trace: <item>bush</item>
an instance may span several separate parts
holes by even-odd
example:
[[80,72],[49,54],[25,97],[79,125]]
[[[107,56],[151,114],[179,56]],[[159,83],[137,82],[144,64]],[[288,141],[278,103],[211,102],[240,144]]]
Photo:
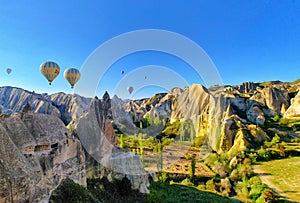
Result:
[[255,163],[257,160],[257,156],[259,156],[255,153],[250,153],[248,156],[252,163]]
[[50,203],[51,201],[58,202],[97,202],[97,201],[87,189],[75,183],[70,179],[66,179],[61,183],[57,189],[55,189],[50,198]]
[[277,197],[271,189],[265,189],[262,193],[260,197],[258,198],[256,202],[261,203],[259,202],[264,203],[273,203],[278,202],[278,198]]
[[158,178],[159,182],[163,183],[167,183],[169,178],[168,173],[163,171],[159,174]]
[[248,177],[252,175],[252,168],[250,164],[239,164],[237,168],[239,173],[238,173],[240,178],[244,178],[242,177],[246,176]]
[[227,178],[223,179],[221,179],[220,188],[221,193],[222,191],[222,195],[227,196],[229,196],[231,192],[231,187],[232,187],[229,179]]
[[290,142],[296,143],[300,143],[300,138],[294,138],[290,140],[292,141]]
[[205,162],[208,166],[212,167],[214,164],[218,159],[218,155],[214,153],[210,153],[212,154],[209,154],[205,160]]
[[280,138],[276,133],[275,135],[270,142],[265,141],[264,144],[265,146],[269,148],[270,147],[274,146],[279,143],[280,143]]
[[280,120],[280,116],[278,114],[276,115],[271,119],[275,122],[278,122]]
[[269,161],[271,159],[271,155],[269,151],[270,150],[267,150],[262,148],[257,151],[258,155],[257,160],[260,161]]
[[204,136],[198,136],[195,138],[194,145],[196,147],[200,147],[204,144],[206,137]]
[[191,179],[188,178],[184,179],[181,183],[182,185],[187,186],[194,186],[194,184],[189,180]]
[[216,186],[213,180],[214,179],[211,179],[207,181],[206,184],[206,188],[207,190],[212,192],[216,192]]
[[266,188],[267,187],[263,184],[258,182],[253,184],[249,193],[249,195],[252,200],[256,200],[260,197],[262,193]]
[[235,182],[240,179],[239,174],[239,173],[238,169],[234,169],[230,174],[229,179],[230,177],[230,181],[231,179],[234,183]]
[[204,184],[199,184],[197,187],[198,190],[206,190],[206,188]]

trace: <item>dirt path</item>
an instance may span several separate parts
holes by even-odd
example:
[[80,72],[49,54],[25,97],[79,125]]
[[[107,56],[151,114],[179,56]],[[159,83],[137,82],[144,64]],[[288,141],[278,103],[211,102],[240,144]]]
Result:
[[270,179],[271,175],[267,174],[261,169],[259,165],[254,165],[253,168],[254,172],[260,177],[261,181],[265,184],[270,188],[283,197],[292,202],[299,202],[289,198],[288,195],[281,190],[274,184],[273,183]]

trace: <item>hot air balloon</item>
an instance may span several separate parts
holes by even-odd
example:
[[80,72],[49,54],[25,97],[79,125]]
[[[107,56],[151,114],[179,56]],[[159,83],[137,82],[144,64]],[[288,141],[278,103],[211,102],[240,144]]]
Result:
[[68,81],[71,86],[71,88],[74,88],[74,85],[79,81],[80,77],[80,73],[78,69],[72,68],[70,68],[64,71],[64,76],[67,81]]
[[121,72],[122,76],[124,74],[124,70],[122,70]]
[[54,62],[53,62],[47,61],[49,62],[45,62],[40,65],[40,70],[41,72],[49,82],[49,85],[51,85],[52,81],[59,75],[60,71],[60,67]]
[[133,92],[134,88],[131,86],[130,85],[127,89],[130,94]]
[[12,69],[8,68],[7,67],[6,71],[9,75],[12,71]]

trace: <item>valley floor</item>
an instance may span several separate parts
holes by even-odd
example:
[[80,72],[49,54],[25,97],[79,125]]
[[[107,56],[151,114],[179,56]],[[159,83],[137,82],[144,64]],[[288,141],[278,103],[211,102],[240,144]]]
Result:
[[277,192],[282,196],[286,197],[290,201],[300,202],[300,181],[299,183],[300,177],[300,157],[294,157],[290,158],[265,162],[261,162],[257,165],[253,165],[254,172],[259,175],[263,183],[264,183]]

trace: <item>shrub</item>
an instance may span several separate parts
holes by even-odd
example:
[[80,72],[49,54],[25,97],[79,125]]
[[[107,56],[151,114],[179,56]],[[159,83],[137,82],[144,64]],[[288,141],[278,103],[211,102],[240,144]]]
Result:
[[295,138],[291,139],[291,142],[296,143],[300,143],[300,138],[296,137],[298,138]]
[[257,151],[258,155],[257,160],[260,161],[269,161],[271,157],[270,152],[267,150],[262,148]]
[[216,192],[216,186],[213,180],[214,179],[211,179],[207,181],[206,184],[206,189],[212,192]]
[[230,174],[229,179],[230,177],[230,181],[231,179],[234,183],[235,182],[240,179],[238,169],[234,169]]
[[216,161],[212,167],[212,169],[215,173],[219,174],[222,178],[226,177],[227,174],[230,170],[228,164],[226,162],[222,162]]
[[168,173],[167,172],[163,172],[163,171],[159,174],[158,178],[159,182],[163,183],[167,183],[169,178]]
[[196,147],[200,147],[204,144],[206,137],[204,136],[198,136],[195,138],[194,145]]
[[63,181],[59,186],[52,194],[50,198],[50,201],[59,202],[96,202],[96,200],[88,190],[82,186],[73,182],[71,179],[67,179]]
[[250,176],[251,176],[253,172],[252,173],[252,168],[250,164],[242,164],[241,166],[240,164],[238,168],[239,172],[239,176],[243,178],[245,176],[249,177]]
[[229,179],[227,178],[223,179],[221,179],[220,188],[220,190],[224,196],[229,196],[231,191],[231,187],[232,187]]
[[205,162],[208,166],[212,167],[214,164],[218,159],[218,155],[214,153],[210,153],[212,154],[209,154],[205,160]]
[[256,202],[261,203],[259,202],[264,203],[273,203],[278,202],[278,199],[274,193],[271,189],[265,189],[262,193],[260,197],[258,198]]
[[189,180],[191,179],[188,178],[184,179],[181,183],[182,185],[189,186],[194,186],[194,184]]
[[255,163],[257,160],[257,156],[259,156],[255,153],[250,153],[248,156],[252,163]]
[[249,186],[251,189],[249,193],[249,197],[253,200],[253,202],[259,198],[264,190],[268,187],[267,186],[261,182],[260,178],[257,176],[253,176],[248,182]]
[[271,119],[275,122],[278,122],[280,120],[280,116],[278,114],[276,115]]
[[204,184],[199,184],[197,187],[198,190],[206,190],[206,188]]

